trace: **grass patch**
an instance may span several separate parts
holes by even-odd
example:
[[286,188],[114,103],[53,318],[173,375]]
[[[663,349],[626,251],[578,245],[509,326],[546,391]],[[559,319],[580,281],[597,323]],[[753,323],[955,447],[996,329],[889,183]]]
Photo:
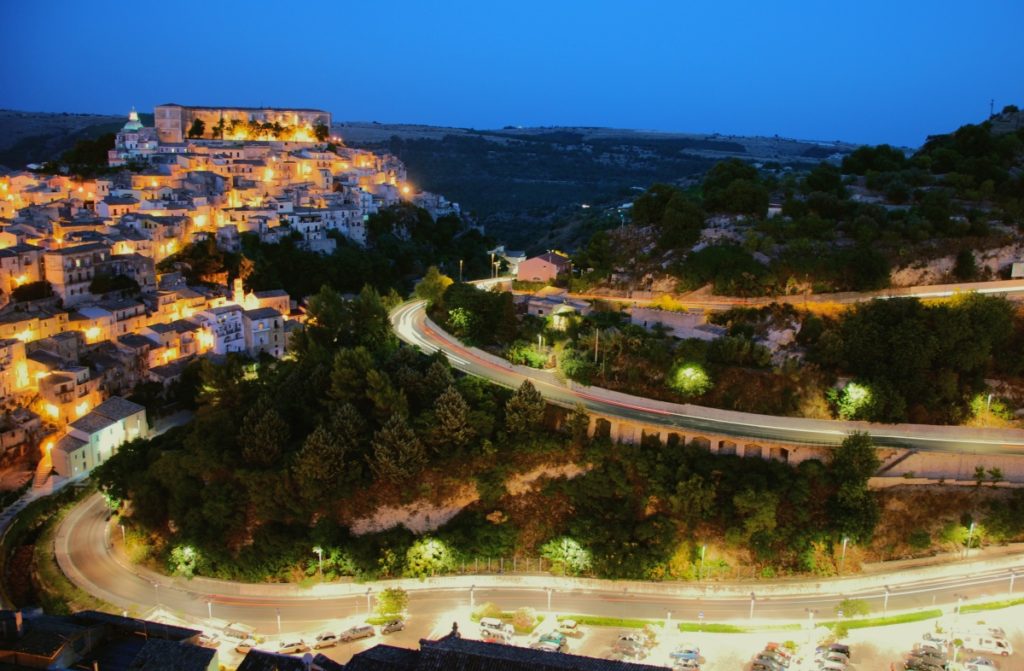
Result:
[[741,626],[719,623],[680,622],[678,626],[679,631],[684,632],[730,633],[748,633],[750,628]]
[[401,614],[393,614],[391,615],[378,615],[370,616],[365,619],[365,624],[376,625],[383,625],[394,620],[399,620],[404,618]]
[[648,625],[653,625],[663,627],[665,622],[661,620],[652,620],[606,617],[591,616],[579,614],[572,615],[561,615],[557,617],[557,621],[569,620],[573,620],[582,625],[597,626],[604,626],[626,628],[641,629]]
[[[850,630],[855,629],[866,628],[922,621],[941,617],[943,613],[940,609],[931,609],[928,610],[885,617],[864,618],[848,620],[844,620],[841,624]],[[833,627],[840,623],[836,621],[822,623],[824,626]]]
[[960,609],[960,613],[970,613],[1001,609],[1020,605],[1024,605],[1024,598],[989,602],[978,604],[963,605]]
[[[30,575],[39,603],[48,614],[63,614],[82,609],[90,609],[118,612],[114,607],[75,586],[63,573],[57,563],[53,547],[53,543],[57,529],[64,518],[80,501],[94,492],[94,487],[76,488],[70,486],[57,494],[35,501],[22,511],[11,526],[0,549],[0,570],[7,580],[9,576],[7,565],[15,548],[28,544],[33,544],[32,563]],[[4,588],[9,595],[8,587],[5,581]]]

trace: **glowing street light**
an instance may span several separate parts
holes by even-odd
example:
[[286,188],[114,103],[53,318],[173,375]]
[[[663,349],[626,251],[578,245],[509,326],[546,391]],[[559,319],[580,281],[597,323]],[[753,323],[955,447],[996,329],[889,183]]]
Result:
[[318,555],[318,569],[321,576],[323,576],[322,563],[323,550],[321,546],[316,546],[312,548],[312,551]]
[[883,614],[883,617],[887,615],[888,604],[891,591],[890,587],[884,586]]
[[975,523],[976,522],[972,521],[969,528],[969,532],[965,549],[964,550],[964,558],[969,557],[969,553],[971,546],[974,530],[975,532]]
[[843,571],[849,538],[845,535],[842,540],[842,550],[839,568],[839,574],[841,575]]

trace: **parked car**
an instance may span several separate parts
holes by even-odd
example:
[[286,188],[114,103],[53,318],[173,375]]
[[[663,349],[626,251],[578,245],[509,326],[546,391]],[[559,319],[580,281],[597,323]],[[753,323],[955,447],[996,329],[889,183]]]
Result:
[[251,650],[255,648],[258,644],[256,640],[252,638],[246,638],[238,643],[235,647],[236,652],[243,654],[247,654]]
[[539,640],[530,645],[531,649],[539,650],[548,652],[559,653],[563,653],[567,651],[564,643],[560,645],[550,641]]
[[504,630],[490,629],[481,629],[480,637],[483,642],[506,644],[511,644],[512,640],[511,634]]
[[559,632],[567,636],[575,638],[579,638],[584,635],[584,631],[575,620],[564,620],[559,623]]
[[196,639],[196,644],[204,648],[217,649],[219,646],[219,637],[213,634],[203,633]]
[[227,624],[222,630],[225,636],[242,640],[255,640],[255,631],[253,628],[243,624],[235,622]]
[[674,660],[698,660],[700,656],[700,650],[696,645],[685,643],[678,646],[670,653],[670,657]]
[[405,621],[400,619],[394,619],[381,626],[381,634],[387,634],[394,633],[405,629]]
[[339,636],[332,632],[322,632],[317,636],[313,646],[316,649],[320,649],[337,646],[339,640]]
[[776,649],[772,648],[766,648],[760,655],[770,658],[787,669],[790,666],[792,658]]
[[481,629],[486,629],[502,631],[507,631],[510,633],[514,633],[514,627],[510,624],[504,622],[498,618],[484,617],[479,622]]
[[826,651],[834,651],[845,655],[848,659],[852,660],[851,650],[849,646],[839,643],[833,643],[826,646],[819,646],[815,651],[816,654],[822,653]]
[[369,625],[357,625],[346,630],[339,634],[338,639],[341,642],[350,642],[354,640],[375,636],[375,632],[373,627]]
[[829,661],[844,665],[844,666],[849,664],[849,660],[847,656],[837,651],[832,651],[830,650],[816,656],[816,660],[819,664],[825,661]]
[[698,660],[689,659],[687,660],[675,660],[672,667],[673,671],[700,671],[700,666]]
[[819,659],[818,661],[817,668],[822,671],[844,671],[848,668],[845,662],[828,659]]
[[982,635],[980,636],[964,636],[962,639],[962,645],[965,650],[971,652],[980,652],[996,654],[1007,656],[1013,654],[1013,649],[1011,644],[1004,638]]
[[994,662],[984,657],[976,657],[966,661],[964,667],[966,671],[992,671],[997,668]]
[[630,637],[619,637],[613,645],[613,650],[631,659],[641,659],[645,657],[647,652],[643,644],[634,638]]
[[764,666],[770,671],[785,671],[785,668],[779,663],[770,657],[759,653],[754,659],[753,662]]
[[282,654],[293,654],[309,652],[310,650],[310,646],[304,642],[305,641],[300,639],[293,641],[281,641],[278,652]]

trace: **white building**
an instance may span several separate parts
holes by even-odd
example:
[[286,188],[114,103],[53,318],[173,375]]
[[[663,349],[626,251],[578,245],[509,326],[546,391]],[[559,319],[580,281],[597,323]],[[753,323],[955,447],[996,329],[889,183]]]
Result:
[[149,430],[144,407],[119,397],[111,397],[84,416],[69,425],[67,432],[51,449],[52,465],[59,476],[70,478],[87,473],[110,458],[122,444],[136,439],[149,437]]
[[[243,310],[241,306],[232,304],[203,310],[194,316],[193,320],[199,323],[208,339],[210,352],[221,355],[233,352],[242,352],[246,351],[246,345],[243,322]],[[204,335],[200,335],[200,341],[204,341]]]

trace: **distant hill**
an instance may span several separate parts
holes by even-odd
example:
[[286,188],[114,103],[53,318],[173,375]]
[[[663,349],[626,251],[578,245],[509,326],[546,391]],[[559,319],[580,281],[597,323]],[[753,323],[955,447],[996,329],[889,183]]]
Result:
[[[101,135],[119,130],[126,121],[127,114],[121,116],[89,114],[29,112],[0,109],[0,165],[12,169],[22,169],[26,164],[56,159],[78,141],[84,139],[94,139]],[[153,114],[140,114],[141,121],[149,126],[153,124]]]
[[489,232],[514,247],[532,250],[573,245],[580,238],[581,205],[607,205],[625,202],[654,182],[666,182],[684,186],[698,182],[710,166],[722,159],[736,157],[749,161],[804,167],[833,156],[837,161],[857,148],[853,144],[838,142],[816,142],[780,138],[727,136],[584,127],[505,128],[498,130],[478,130],[417,125],[347,122],[334,124],[333,132],[350,146],[393,152],[406,163],[410,180],[418,187],[445,195],[473,213]]

